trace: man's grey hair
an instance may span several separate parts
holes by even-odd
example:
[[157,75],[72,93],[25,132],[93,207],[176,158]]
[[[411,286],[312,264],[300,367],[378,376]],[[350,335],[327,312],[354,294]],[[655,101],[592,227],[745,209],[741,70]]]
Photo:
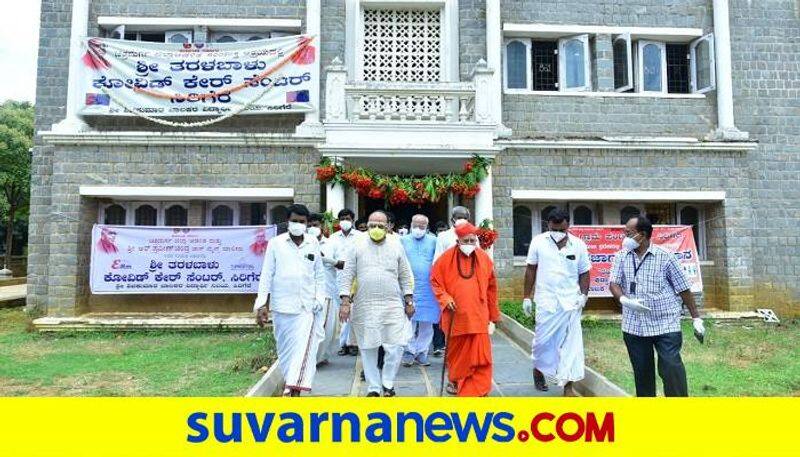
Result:
[[423,222],[426,226],[430,223],[428,217],[422,214],[415,214],[412,218],[412,223],[416,221]]
[[454,206],[451,211],[451,219],[456,218],[454,217],[458,215],[461,216],[466,216],[467,219],[470,219],[470,213],[469,209],[463,206]]

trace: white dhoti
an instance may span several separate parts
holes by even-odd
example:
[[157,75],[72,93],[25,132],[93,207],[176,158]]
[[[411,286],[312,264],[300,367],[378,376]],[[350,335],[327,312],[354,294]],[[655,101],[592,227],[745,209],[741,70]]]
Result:
[[331,356],[336,353],[338,341],[336,335],[338,320],[338,304],[333,300],[326,300],[326,304],[321,312],[320,318],[316,321],[318,326],[322,327],[318,332],[324,336],[319,346],[316,359],[317,363],[328,361]]
[[567,382],[578,381],[584,378],[584,353],[581,324],[581,309],[569,310],[564,310],[559,307],[554,311],[537,306],[535,320],[535,332],[531,350],[534,367],[545,375],[555,380],[559,386],[564,386]]
[[276,342],[278,362],[282,372],[286,389],[310,391],[316,370],[316,356],[319,345],[325,335],[321,331],[323,327],[315,322],[324,318],[322,312],[314,313],[304,310],[297,314],[291,314],[276,312],[272,312],[273,330]]

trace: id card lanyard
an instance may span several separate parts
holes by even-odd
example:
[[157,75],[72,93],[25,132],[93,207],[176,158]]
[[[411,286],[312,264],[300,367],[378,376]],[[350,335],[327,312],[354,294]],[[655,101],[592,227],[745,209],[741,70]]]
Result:
[[633,258],[634,274],[633,281],[630,282],[629,286],[629,290],[630,294],[636,294],[636,279],[638,272],[645,262],[647,260],[649,252],[645,253],[645,255],[637,267],[636,262],[636,255],[632,250],[630,254],[633,254]]

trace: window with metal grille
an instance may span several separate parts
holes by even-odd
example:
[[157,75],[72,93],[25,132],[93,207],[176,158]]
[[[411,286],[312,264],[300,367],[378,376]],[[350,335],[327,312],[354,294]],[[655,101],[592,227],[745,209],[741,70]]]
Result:
[[557,41],[532,41],[532,90],[550,91],[554,91],[558,90],[558,57],[556,52],[558,45]]
[[441,10],[419,10],[363,9],[363,31],[362,76],[365,81],[433,82],[441,80],[442,70],[441,42],[442,38],[441,21]]
[[690,93],[690,69],[688,56],[689,49],[687,44],[678,44],[666,43],[667,78],[668,93]]

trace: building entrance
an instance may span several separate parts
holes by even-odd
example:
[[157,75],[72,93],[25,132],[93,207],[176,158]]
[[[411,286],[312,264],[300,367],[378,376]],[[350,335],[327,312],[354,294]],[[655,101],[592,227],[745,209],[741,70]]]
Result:
[[359,211],[358,217],[366,219],[373,211],[380,210],[390,211],[395,217],[396,222],[395,231],[404,224],[410,226],[411,218],[416,214],[423,214],[429,218],[429,229],[435,233],[435,227],[437,222],[441,222],[448,223],[448,200],[445,195],[437,202],[433,203],[429,202],[422,205],[411,204],[393,205],[389,205],[384,199],[373,199],[366,197],[360,196],[358,205]]

